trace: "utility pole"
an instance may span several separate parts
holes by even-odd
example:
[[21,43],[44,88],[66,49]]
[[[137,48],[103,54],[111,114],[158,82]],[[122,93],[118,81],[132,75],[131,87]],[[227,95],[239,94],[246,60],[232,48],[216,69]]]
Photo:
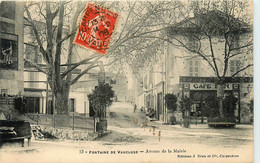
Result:
[[[163,103],[165,116],[164,123],[168,123],[168,112],[165,102],[165,96],[167,93],[167,86],[168,88],[167,77],[168,73],[167,72],[168,66],[167,68],[168,64],[167,65],[168,61],[168,44],[165,40],[165,46],[166,48],[164,50],[164,55],[165,53],[164,57],[165,61],[163,62],[165,62],[164,67],[164,73],[163,71],[164,79],[164,87],[163,98],[162,96],[163,100]],[[167,35],[166,38],[167,40]]]
[[55,109],[55,88],[54,90],[55,82],[54,83],[55,75],[54,77],[55,73],[54,65],[53,64],[52,71],[52,100],[53,114],[53,126],[55,129],[55,112],[56,114]]
[[48,111],[48,99],[49,93],[48,88],[49,90],[48,86],[48,82],[49,83],[47,75],[46,74],[47,79],[46,84],[46,108],[45,106],[46,110],[47,111],[45,111],[47,115]]

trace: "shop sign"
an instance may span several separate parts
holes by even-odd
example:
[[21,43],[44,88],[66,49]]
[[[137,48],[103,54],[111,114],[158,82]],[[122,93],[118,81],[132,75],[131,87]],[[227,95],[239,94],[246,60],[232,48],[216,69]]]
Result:
[[[217,90],[217,84],[211,83],[190,83],[190,90]],[[227,90],[232,90],[232,85],[231,83],[227,83],[225,84],[224,85],[224,89]]]

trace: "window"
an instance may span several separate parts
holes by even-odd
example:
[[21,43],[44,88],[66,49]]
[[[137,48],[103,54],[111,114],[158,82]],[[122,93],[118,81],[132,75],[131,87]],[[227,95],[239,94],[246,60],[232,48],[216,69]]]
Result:
[[1,89],[1,96],[3,97],[7,97],[8,93],[8,89]]
[[71,98],[69,101],[69,104],[70,112],[75,112],[75,99]]
[[189,62],[189,76],[193,76],[193,63],[191,59]]
[[153,83],[153,70],[152,68],[149,72],[149,84],[152,83]]
[[240,47],[240,39],[239,35],[236,35],[232,40],[231,46],[231,50],[233,48],[238,48],[236,51],[237,52],[241,51],[241,48],[238,47]]
[[144,80],[144,88],[147,89],[147,75],[145,75]]
[[197,38],[194,37],[188,37],[187,47],[192,50],[198,50],[199,46],[199,41],[195,39]]
[[189,76],[198,76],[199,74],[199,61],[198,60],[192,61],[194,60],[189,60],[188,65],[189,63],[188,67],[189,65]]
[[174,77],[174,62],[175,64],[174,55],[172,54],[170,54],[168,59],[169,59],[168,73],[169,71],[168,75],[171,77]]
[[230,71],[231,75],[232,75],[239,71],[240,69],[240,60],[234,60],[230,61]]
[[37,82],[39,78],[38,72],[29,72],[30,85],[31,89],[33,87],[38,87],[39,85],[39,83]]

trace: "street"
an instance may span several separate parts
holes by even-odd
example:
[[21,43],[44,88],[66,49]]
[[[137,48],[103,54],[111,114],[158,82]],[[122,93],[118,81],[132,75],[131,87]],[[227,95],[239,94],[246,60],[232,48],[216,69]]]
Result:
[[111,161],[116,160],[120,161],[132,162],[134,158],[141,161],[162,161],[161,155],[165,161],[176,160],[179,162],[194,162],[195,160],[201,162],[215,161],[228,162],[232,159],[237,159],[240,161],[252,161],[253,145],[253,125],[237,125],[235,129],[214,129],[210,128],[205,124],[191,125],[191,128],[183,128],[179,125],[164,125],[155,121],[148,121],[144,114],[139,110],[134,111],[133,105],[129,103],[122,103],[118,102],[113,104],[109,109],[108,118],[108,131],[104,136],[99,138],[95,141],[87,141],[36,140],[32,140],[31,146],[22,148],[18,146],[12,147],[6,147],[1,150],[1,160],[10,159],[8,155],[12,154],[12,161],[16,161],[19,157],[19,161],[33,160],[41,162],[42,158],[45,160],[54,162],[60,160],[66,161],[70,160],[77,161],[89,160],[96,161]]

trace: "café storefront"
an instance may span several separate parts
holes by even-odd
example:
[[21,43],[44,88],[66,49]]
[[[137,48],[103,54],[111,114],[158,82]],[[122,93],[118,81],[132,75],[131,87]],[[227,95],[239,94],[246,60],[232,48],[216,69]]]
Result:
[[[207,117],[207,107],[206,105],[211,102],[213,101],[211,100],[217,99],[217,79],[213,77],[180,77],[180,84],[182,96],[186,96],[191,98],[192,104],[190,116],[197,116],[201,117],[203,123],[203,117]],[[224,89],[224,96],[226,96],[232,94],[239,100],[236,104],[235,110],[234,114],[238,122],[240,122],[241,116],[241,100],[245,98],[251,98],[247,95],[250,93],[248,89],[248,88],[253,86],[253,78],[251,77],[237,77],[231,78],[227,77],[225,80]]]

